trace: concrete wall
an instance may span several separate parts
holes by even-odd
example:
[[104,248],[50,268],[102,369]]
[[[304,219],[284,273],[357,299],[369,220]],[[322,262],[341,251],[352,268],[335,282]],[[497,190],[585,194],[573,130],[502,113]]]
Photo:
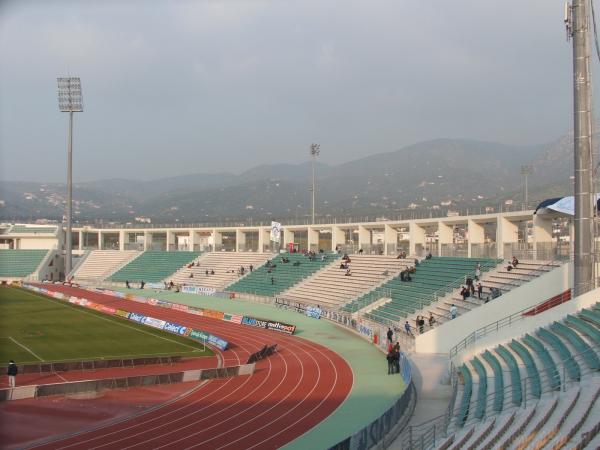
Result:
[[25,237],[19,239],[18,249],[53,249],[57,248],[58,242],[57,237],[41,238],[29,238]]
[[454,359],[455,363],[460,364],[474,355],[482,352],[486,349],[511,340],[542,327],[547,326],[554,322],[562,319],[568,314],[573,314],[596,303],[600,298],[600,288],[596,289],[542,313],[534,316],[527,316],[511,325],[501,329],[497,332],[492,333],[479,340],[473,345],[460,352]]
[[477,308],[465,315],[458,316],[456,319],[449,321],[434,329],[416,337],[415,351],[425,353],[446,353],[460,341],[476,330],[528,307],[535,305],[565,291],[571,287],[573,278],[572,269],[572,264],[568,263],[553,270],[515,289],[488,303]]

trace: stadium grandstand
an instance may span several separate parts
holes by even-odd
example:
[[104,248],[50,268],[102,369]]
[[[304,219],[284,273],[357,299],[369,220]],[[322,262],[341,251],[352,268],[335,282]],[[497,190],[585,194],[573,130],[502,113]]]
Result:
[[[425,379],[418,389],[407,376],[408,385],[394,397],[399,409],[395,427],[381,425],[381,438],[389,448],[584,448],[598,442],[600,384],[600,310],[597,289],[578,296],[573,290],[573,265],[569,242],[554,236],[556,213],[526,211],[495,214],[410,221],[282,226],[275,239],[269,226],[205,228],[76,228],[73,241],[76,257],[72,273],[65,275],[61,255],[65,237],[61,227],[8,224],[3,227],[0,261],[3,279],[28,283],[63,279],[70,286],[79,286],[91,292],[115,293],[142,300],[146,294],[181,309],[204,302],[211,308],[253,311],[259,316],[310,317],[355,331],[356,340],[369,343],[385,362],[389,330],[412,363],[412,371]],[[447,233],[449,228],[463,231],[460,239]],[[58,270],[49,277],[42,269],[50,266]],[[378,421],[391,412],[382,407]],[[223,298],[237,301],[218,307]],[[362,368],[351,366],[359,380]],[[147,283],[146,289],[136,289],[140,281]],[[222,245],[224,235],[230,236],[227,246]],[[124,282],[137,283],[127,290]]]

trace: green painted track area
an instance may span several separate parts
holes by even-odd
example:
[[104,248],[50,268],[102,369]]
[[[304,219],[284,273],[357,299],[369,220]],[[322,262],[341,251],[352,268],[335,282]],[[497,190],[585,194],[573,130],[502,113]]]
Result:
[[377,418],[392,406],[405,389],[404,383],[399,375],[387,375],[387,362],[383,353],[351,331],[323,319],[319,320],[307,317],[292,311],[282,310],[269,305],[258,304],[241,300],[232,300],[198,295],[147,290],[133,290],[122,291],[139,295],[204,308],[209,308],[229,313],[252,315],[256,317],[276,320],[296,325],[297,330],[295,335],[316,342],[329,348],[344,358],[352,368],[354,379],[353,387],[348,398],[331,416],[308,432],[283,448],[290,449],[317,449],[331,446],[357,431]]
[[202,344],[189,339],[98,312],[16,288],[0,288],[0,361],[5,363],[12,359],[21,364],[38,362],[125,358],[149,356],[169,356],[182,355],[195,357],[212,355],[211,350],[202,351]]

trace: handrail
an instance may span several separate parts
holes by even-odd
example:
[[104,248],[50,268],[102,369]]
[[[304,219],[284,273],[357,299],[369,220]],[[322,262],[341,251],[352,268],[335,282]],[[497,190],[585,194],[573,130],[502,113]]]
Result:
[[[497,332],[502,328],[509,326],[513,323],[524,319],[523,313],[531,309],[535,308],[548,301],[548,299],[544,299],[536,304],[528,306],[520,310],[498,320],[490,323],[470,333],[449,350],[449,355],[451,359],[458,354],[458,352],[466,348],[475,342],[493,331]],[[556,260],[552,260],[552,261],[541,266],[537,270],[542,272],[542,267],[546,267],[552,265],[556,265]],[[573,299],[574,294],[573,289],[571,289],[571,295]]]
[[[398,439],[403,448],[420,449],[424,450],[435,447],[437,438],[448,438],[448,427],[452,421],[463,409],[462,405],[448,409],[445,413],[414,426],[407,427]],[[568,386],[576,384],[580,380],[568,381],[566,367],[576,362],[580,365],[582,376],[594,373],[593,369],[587,367],[585,360],[585,355],[600,352],[600,344],[592,344],[588,350],[572,355],[565,360],[561,360],[556,366],[555,376],[551,377],[543,370],[538,371],[540,383],[540,395],[556,390],[553,381],[558,381],[560,391],[565,392]],[[538,400],[528,388],[533,378],[528,376],[520,379],[519,389],[522,394],[521,404],[516,405],[511,402],[503,407],[502,411],[491,415],[498,415],[519,407],[527,408],[527,401]],[[481,422],[490,416],[486,414],[491,399],[495,397],[496,391],[485,396],[486,407],[482,418],[474,418],[471,413],[467,418],[461,429],[476,422]],[[516,389],[512,384],[501,389],[503,399],[511,398],[511,395]],[[475,411],[479,398],[470,401],[466,411]],[[449,407],[454,403],[450,402]]]

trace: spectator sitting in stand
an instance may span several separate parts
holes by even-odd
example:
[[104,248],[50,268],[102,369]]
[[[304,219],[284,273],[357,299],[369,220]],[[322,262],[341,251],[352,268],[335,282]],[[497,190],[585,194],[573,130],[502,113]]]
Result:
[[212,275],[216,275],[215,274],[214,270],[211,270],[210,274]]
[[432,329],[436,322],[436,319],[434,317],[432,312],[430,312],[430,315],[428,320],[429,324],[429,325]]
[[512,265],[515,269],[519,263],[518,258],[517,260],[516,256],[513,256],[512,261]]
[[352,269],[348,268],[345,274],[345,276],[349,276],[353,275],[351,274],[351,270]]

